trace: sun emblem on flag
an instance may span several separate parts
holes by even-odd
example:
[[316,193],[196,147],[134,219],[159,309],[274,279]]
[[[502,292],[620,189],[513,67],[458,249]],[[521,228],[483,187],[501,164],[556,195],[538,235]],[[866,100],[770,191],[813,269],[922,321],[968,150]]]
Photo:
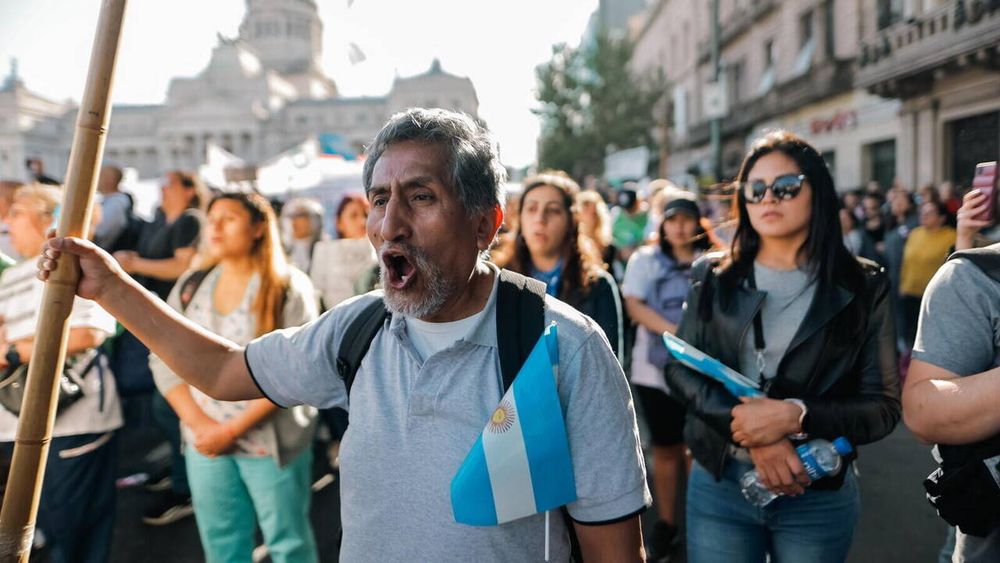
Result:
[[500,434],[508,431],[514,424],[516,417],[516,412],[511,402],[505,398],[494,411],[490,418],[487,428],[491,433]]

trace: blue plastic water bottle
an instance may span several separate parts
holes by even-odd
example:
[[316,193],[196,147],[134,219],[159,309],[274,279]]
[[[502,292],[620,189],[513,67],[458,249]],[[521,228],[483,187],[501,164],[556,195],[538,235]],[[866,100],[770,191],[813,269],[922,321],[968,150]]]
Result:
[[[850,443],[844,437],[840,437],[831,442],[821,439],[815,439],[796,448],[797,453],[811,481],[838,473],[843,465],[843,457],[851,453],[853,449]],[[761,481],[756,469],[752,469],[744,474],[740,480],[741,491],[747,500],[758,507],[765,506],[781,495],[770,491]]]

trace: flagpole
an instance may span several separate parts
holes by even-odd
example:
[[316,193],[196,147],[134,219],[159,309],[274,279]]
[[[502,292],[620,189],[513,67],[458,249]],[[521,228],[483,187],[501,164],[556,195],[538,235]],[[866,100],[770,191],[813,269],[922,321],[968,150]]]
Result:
[[546,511],[545,514],[545,562],[548,562],[550,559],[550,511]]
[[[78,261],[72,255],[63,255],[44,288],[36,334],[17,431],[12,462],[0,518],[0,561],[27,563],[34,534],[35,522],[55,416],[58,376],[62,370],[68,338],[68,322],[80,273]],[[90,221],[98,168],[103,152],[110,113],[110,94],[127,0],[102,0],[85,86],[70,154],[58,232],[60,236],[86,237]]]

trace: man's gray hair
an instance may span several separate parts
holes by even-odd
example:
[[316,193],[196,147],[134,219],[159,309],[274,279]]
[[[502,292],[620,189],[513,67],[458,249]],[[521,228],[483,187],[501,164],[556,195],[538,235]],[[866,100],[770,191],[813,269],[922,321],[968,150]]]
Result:
[[499,204],[502,208],[505,203],[506,170],[501,164],[496,143],[485,126],[466,114],[440,109],[411,108],[392,116],[377,134],[368,148],[363,171],[363,184],[366,192],[370,191],[374,167],[387,148],[398,142],[413,141],[439,144],[445,151],[451,176],[450,180],[462,205],[470,215],[486,212]]

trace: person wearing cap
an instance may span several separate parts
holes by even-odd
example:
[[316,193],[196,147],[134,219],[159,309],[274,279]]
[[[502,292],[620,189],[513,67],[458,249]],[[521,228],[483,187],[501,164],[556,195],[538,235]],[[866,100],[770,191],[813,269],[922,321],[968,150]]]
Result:
[[710,248],[710,240],[700,223],[701,213],[692,193],[676,191],[669,194],[656,234],[656,242],[639,248],[629,259],[625,272],[622,288],[628,316],[638,324],[632,356],[630,379],[651,433],[653,458],[652,481],[657,504],[657,519],[652,528],[648,544],[652,559],[656,560],[668,557],[679,541],[675,508],[682,478],[687,466],[683,438],[685,408],[667,389],[663,374],[669,355],[661,336],[665,332],[676,333],[690,281],[691,265],[699,256]]

